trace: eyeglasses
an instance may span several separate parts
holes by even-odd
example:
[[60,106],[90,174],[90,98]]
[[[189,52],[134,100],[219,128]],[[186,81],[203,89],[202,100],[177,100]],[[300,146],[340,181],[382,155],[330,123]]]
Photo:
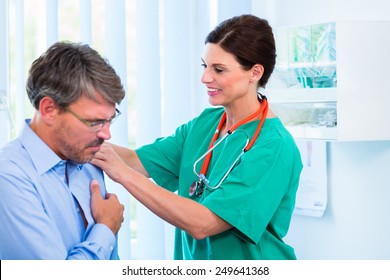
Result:
[[102,129],[106,123],[112,124],[121,114],[121,113],[116,107],[115,110],[115,115],[113,116],[109,119],[103,119],[92,121],[87,120],[83,118],[77,114],[67,107],[63,109],[70,113],[76,118],[89,127],[89,128],[92,132],[96,132]]

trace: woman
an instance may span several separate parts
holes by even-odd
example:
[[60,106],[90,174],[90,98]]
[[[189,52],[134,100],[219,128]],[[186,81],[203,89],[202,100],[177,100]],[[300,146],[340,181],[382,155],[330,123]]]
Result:
[[176,227],[174,259],[295,259],[294,250],[282,241],[287,232],[295,202],[295,197],[302,165],[300,155],[293,139],[276,116],[269,110],[266,98],[258,92],[258,88],[265,86],[274,68],[276,55],[273,33],[267,21],[251,15],[243,15],[223,21],[207,36],[205,50],[202,60],[204,71],[201,81],[206,85],[210,104],[218,107],[208,108],[193,120],[179,127],[173,135],[155,141],[134,151],[110,144],[102,147],[92,162],[104,170],[112,179],[121,184],[137,199],[158,216]]

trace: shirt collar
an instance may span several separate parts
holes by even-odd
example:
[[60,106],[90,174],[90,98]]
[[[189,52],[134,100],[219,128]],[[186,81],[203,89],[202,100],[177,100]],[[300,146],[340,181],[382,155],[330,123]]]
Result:
[[29,154],[34,165],[40,175],[44,174],[46,172],[51,169],[58,164],[63,161],[35,132],[31,129],[29,125],[32,119],[26,119],[23,126],[20,136],[21,141],[26,150]]

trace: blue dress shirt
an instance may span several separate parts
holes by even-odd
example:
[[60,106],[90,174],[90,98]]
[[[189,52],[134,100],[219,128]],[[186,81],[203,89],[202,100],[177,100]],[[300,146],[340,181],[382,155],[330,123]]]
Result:
[[[20,135],[15,139],[4,146],[0,151],[0,259],[48,259],[56,260],[65,259],[118,259],[116,237],[106,225],[96,224],[91,214],[90,201],[90,181],[95,178],[99,183],[101,190],[101,194],[104,198],[106,192],[103,173],[100,169],[90,164],[77,165],[63,160],[48,147],[32,130],[29,126],[30,120],[26,120]],[[85,230],[84,221],[80,212],[79,204],[83,210],[88,225]],[[65,177],[67,164],[68,182]]]

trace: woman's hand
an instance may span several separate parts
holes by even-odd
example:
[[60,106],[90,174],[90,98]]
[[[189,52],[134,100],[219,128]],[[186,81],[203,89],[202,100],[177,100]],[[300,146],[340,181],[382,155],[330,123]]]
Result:
[[91,162],[102,169],[111,179],[119,183],[133,196],[150,210],[161,218],[173,225],[182,229],[198,239],[217,234],[231,228],[232,226],[204,206],[190,199],[184,198],[157,185],[142,174],[126,164],[116,152],[114,144],[104,143],[99,151],[95,154],[95,158]]
[[91,163],[101,168],[110,178],[116,182],[120,182],[121,174],[125,174],[125,172],[129,172],[129,168],[126,164],[115,151],[113,147],[110,143],[102,143],[100,150],[96,153],[94,158]]

